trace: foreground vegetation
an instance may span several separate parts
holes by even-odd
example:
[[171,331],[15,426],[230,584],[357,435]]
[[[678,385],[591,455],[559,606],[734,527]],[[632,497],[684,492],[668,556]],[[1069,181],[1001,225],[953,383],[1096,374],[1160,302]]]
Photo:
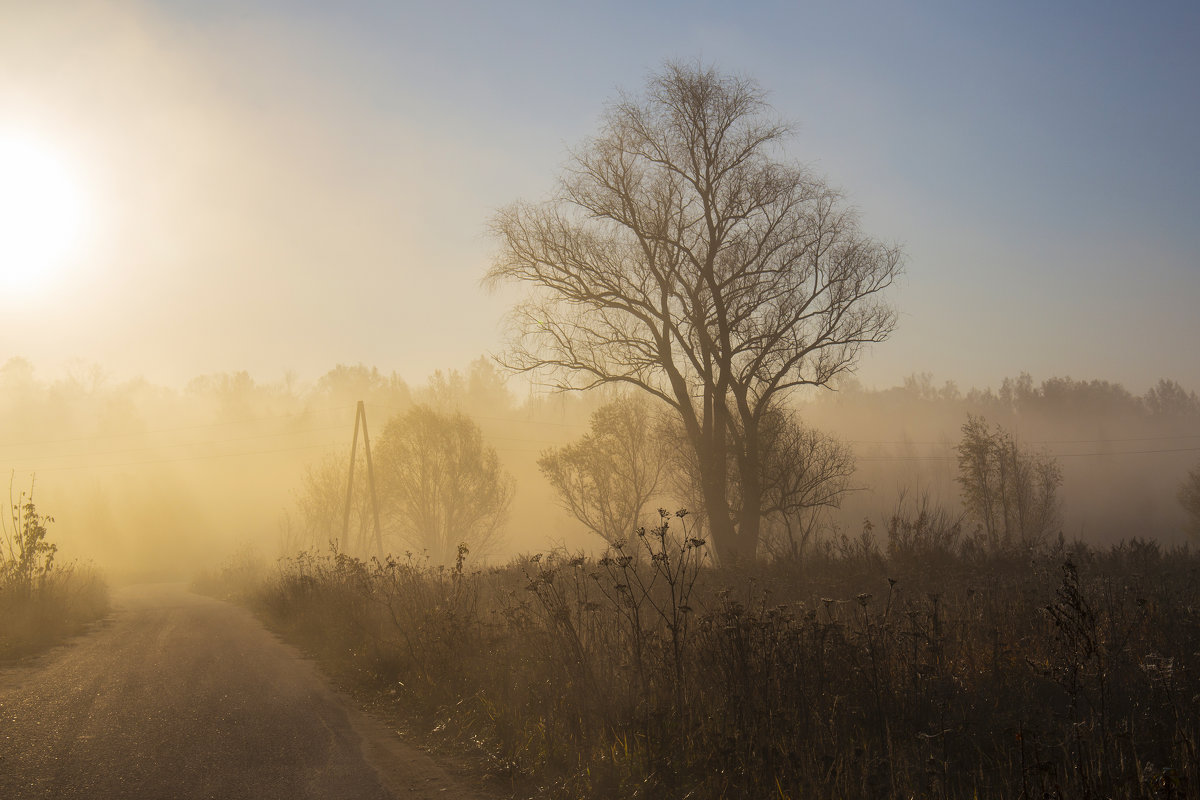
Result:
[[706,542],[692,536],[688,517],[673,514],[597,559],[561,554],[523,558],[503,568],[471,571],[464,550],[452,567],[430,567],[415,557],[366,562],[337,552],[300,554],[259,585],[252,600],[274,626],[437,741],[470,749],[515,796],[702,798],[733,797],[1192,797],[1200,786],[1200,558],[1187,549],[1164,552],[1157,544],[1136,540],[1104,551],[1060,543],[1033,551],[991,548],[928,508],[894,516],[880,538],[872,530],[828,542],[803,562],[777,562],[744,570],[710,568]]
[[57,546],[48,540],[48,526],[54,519],[39,513],[32,497],[22,495],[11,507],[10,518],[0,525],[0,661],[10,660],[38,652],[79,631],[85,624],[103,616],[108,608],[107,586],[92,568],[75,565],[56,564]]

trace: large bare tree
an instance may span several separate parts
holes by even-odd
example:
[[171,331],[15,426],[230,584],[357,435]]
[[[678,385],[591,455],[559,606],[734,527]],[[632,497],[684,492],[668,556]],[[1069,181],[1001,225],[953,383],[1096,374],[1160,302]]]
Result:
[[[573,154],[556,196],[542,204],[518,202],[497,214],[493,226],[503,246],[487,277],[490,283],[514,281],[531,285],[530,297],[514,309],[512,339],[505,362],[519,371],[547,370],[561,388],[587,388],[607,383],[632,384],[667,403],[678,414],[699,466],[706,517],[720,559],[753,558],[758,548],[763,504],[761,473],[763,422],[789,391],[801,385],[824,385],[853,366],[863,346],[886,339],[894,326],[895,314],[880,296],[901,270],[901,253],[862,234],[856,214],[837,192],[801,167],[781,159],[780,148],[790,129],[775,119],[757,83],[700,67],[670,64],[650,79],[644,97],[621,96],[607,108],[600,133]],[[744,495],[740,503],[730,503],[731,484]]]

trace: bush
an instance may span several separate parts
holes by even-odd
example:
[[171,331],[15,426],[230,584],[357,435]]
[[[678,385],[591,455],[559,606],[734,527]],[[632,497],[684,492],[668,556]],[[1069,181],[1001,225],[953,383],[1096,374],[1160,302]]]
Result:
[[31,495],[23,495],[10,508],[11,529],[7,521],[0,527],[4,538],[0,546],[0,659],[7,660],[38,652],[77,632],[87,623],[103,616],[108,610],[108,588],[95,569],[87,566],[55,564],[58,547],[47,539],[52,518],[39,513]]

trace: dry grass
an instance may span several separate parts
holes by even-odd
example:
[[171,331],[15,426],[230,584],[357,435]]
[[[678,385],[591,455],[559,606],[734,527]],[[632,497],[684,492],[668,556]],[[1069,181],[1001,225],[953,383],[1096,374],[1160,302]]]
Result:
[[22,495],[19,502],[12,504],[10,518],[0,528],[0,661],[12,660],[39,652],[78,632],[88,623],[103,616],[108,611],[108,591],[105,582],[93,568],[74,564],[65,566],[56,563],[57,547],[48,540],[48,531],[53,519],[39,513],[31,498]]
[[0,586],[0,661],[9,661],[38,653],[81,631],[89,623],[102,617],[108,612],[109,604],[107,584],[93,568],[86,566],[56,567],[29,591],[9,585]]
[[713,569],[683,518],[670,517],[597,561],[560,554],[528,557],[496,570],[468,571],[462,554],[453,568],[431,568],[416,558],[365,562],[338,553],[304,554],[286,562],[258,590],[253,601],[278,629],[314,650],[327,664],[410,717],[413,727],[444,743],[468,747],[516,797],[841,798],[1195,797],[1200,790],[1200,557],[1137,540],[1105,551],[1059,545],[1034,552],[989,552],[961,536],[953,520],[916,516],[890,520],[887,547],[877,547],[872,534],[830,543],[800,564],[776,563],[741,571]]

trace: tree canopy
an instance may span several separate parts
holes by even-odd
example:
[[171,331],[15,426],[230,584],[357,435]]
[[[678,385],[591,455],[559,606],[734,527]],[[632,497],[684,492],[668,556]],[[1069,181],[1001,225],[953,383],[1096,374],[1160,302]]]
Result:
[[513,478],[502,468],[494,448],[485,444],[477,424],[460,412],[442,412],[420,404],[389,421],[379,440],[375,465],[380,478],[380,500],[388,528],[413,546],[427,551],[434,563],[453,564],[460,544],[466,544],[474,554],[487,555],[496,551],[514,492]]
[[[842,195],[809,171],[780,156],[789,127],[775,119],[757,83],[698,66],[670,64],[650,79],[643,97],[621,96],[606,109],[600,132],[571,155],[557,194],[545,203],[517,202],[497,214],[493,226],[502,246],[486,280],[527,284],[533,291],[513,312],[511,343],[504,362],[520,371],[546,371],[561,388],[587,388],[609,383],[632,384],[674,409],[696,455],[707,521],[720,557],[755,557],[762,513],[762,426],[792,388],[823,384],[853,367],[863,347],[888,338],[896,316],[881,296],[901,271],[902,252],[866,236]],[[731,485],[743,496],[740,503],[730,503]]]
[[610,544],[630,539],[637,528],[644,508],[659,488],[667,462],[661,443],[653,435],[654,422],[647,402],[642,397],[623,397],[604,405],[592,413],[590,432],[574,443],[544,451],[538,461],[539,468],[550,483],[564,508],[589,529]]

